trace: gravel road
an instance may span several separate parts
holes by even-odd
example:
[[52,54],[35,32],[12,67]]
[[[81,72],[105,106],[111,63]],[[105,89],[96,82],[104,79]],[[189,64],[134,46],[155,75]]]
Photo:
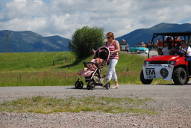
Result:
[[98,128],[102,127],[107,128],[156,128],[191,128],[191,85],[180,86],[170,85],[151,85],[147,86],[143,85],[122,85],[119,89],[115,89],[105,90],[102,88],[96,88],[95,90],[91,91],[85,89],[81,90],[77,90],[69,86],[65,87],[61,86],[43,87],[0,87],[0,102],[11,100],[23,97],[40,96],[48,96],[60,98],[72,97],[95,96],[99,96],[122,97],[128,97],[151,98],[155,101],[149,104],[148,103],[148,108],[152,108],[159,113],[155,115],[151,115],[125,114],[113,114],[94,112],[67,113],[42,114],[26,113],[16,113],[0,112],[0,128],[64,128]]

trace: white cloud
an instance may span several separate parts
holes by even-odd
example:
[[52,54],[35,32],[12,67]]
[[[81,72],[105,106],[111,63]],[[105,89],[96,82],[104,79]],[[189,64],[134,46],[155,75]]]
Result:
[[45,35],[50,34],[48,35],[59,34],[71,38],[72,34],[76,29],[86,25],[92,26],[96,26],[104,28],[105,32],[112,31],[118,36],[125,34],[135,29],[142,27],[149,27],[158,23],[165,22],[181,23],[186,22],[190,22],[191,20],[189,16],[191,13],[191,1],[185,0],[156,0],[158,1],[150,0],[91,0],[93,1],[85,0],[48,0],[50,1],[42,0],[2,0],[0,3],[0,21],[0,29],[23,30],[31,30],[35,32]]
[[37,16],[44,16],[46,7],[42,0],[14,0],[6,4],[6,12],[8,13],[4,14],[4,15],[9,18],[24,18],[29,17],[29,18]]
[[46,19],[41,18],[37,18],[25,19],[13,18],[15,19],[12,19],[4,23],[0,22],[0,26],[2,29],[6,29],[9,28],[7,29],[19,30],[17,31],[22,30],[31,30],[42,33],[44,32],[42,30],[47,27],[47,24]]

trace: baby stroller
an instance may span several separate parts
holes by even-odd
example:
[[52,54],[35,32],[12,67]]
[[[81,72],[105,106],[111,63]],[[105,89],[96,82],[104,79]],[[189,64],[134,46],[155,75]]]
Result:
[[[91,62],[84,62],[84,68],[81,72],[77,73],[80,74],[78,75],[84,77],[87,84],[87,88],[88,90],[92,90],[96,87],[94,86],[101,86],[107,88],[105,89],[109,89],[110,87],[110,83],[103,84],[104,78],[104,76],[100,73],[102,72],[102,68],[106,65],[107,65],[110,54],[110,53],[109,49],[105,47],[101,47],[96,51],[94,56]],[[83,83],[80,79],[79,77],[78,79],[75,83],[75,88],[78,89],[82,89],[84,84]]]

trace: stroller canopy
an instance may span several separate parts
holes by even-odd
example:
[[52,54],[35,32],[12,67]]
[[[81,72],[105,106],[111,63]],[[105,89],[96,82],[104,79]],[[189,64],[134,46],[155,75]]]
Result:
[[109,49],[106,47],[102,47],[100,48],[99,48],[96,52],[94,56],[94,58],[100,58],[106,61],[109,59],[110,53]]

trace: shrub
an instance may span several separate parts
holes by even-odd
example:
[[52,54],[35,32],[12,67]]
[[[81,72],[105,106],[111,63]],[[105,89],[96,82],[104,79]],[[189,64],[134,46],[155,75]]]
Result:
[[92,49],[96,49],[103,45],[104,40],[104,36],[103,29],[95,27],[91,27],[85,26],[85,27],[78,29],[74,32],[71,43],[71,45],[70,45],[73,51],[74,51],[78,58],[85,58],[91,55],[92,53]]

